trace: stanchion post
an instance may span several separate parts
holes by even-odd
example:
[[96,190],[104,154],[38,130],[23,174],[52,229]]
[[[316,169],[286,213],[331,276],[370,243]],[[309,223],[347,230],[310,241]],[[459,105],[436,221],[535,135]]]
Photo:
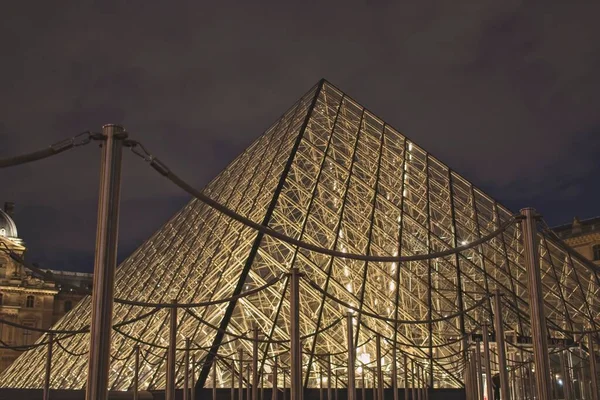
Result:
[[417,366],[417,370],[416,368],[417,378],[417,398],[418,400],[422,400],[422,382],[421,371],[421,367],[418,363]]
[[415,366],[414,359],[411,359],[411,400],[417,400],[416,392],[415,379]]
[[[196,355],[192,354],[191,363],[191,399],[189,400],[195,400],[196,392],[196,380],[195,376],[196,366],[196,361],[195,356]],[[232,382],[232,386],[233,388],[233,384]],[[234,400],[233,397],[232,400]]]
[[589,352],[590,362],[590,374],[591,382],[592,400],[598,400],[598,381],[597,366],[596,355],[594,349],[593,335],[591,332],[587,334]]
[[102,131],[104,142],[102,148],[96,243],[94,267],[94,278],[92,296],[92,308],[89,345],[88,371],[86,387],[86,400],[105,400],[108,395],[108,386],[111,346],[114,288],[114,278],[116,265],[121,177],[121,168],[123,141],[127,136],[122,127],[115,125],[104,125]]
[[235,361],[232,361],[230,365],[231,369],[231,379],[230,398],[231,400],[235,400]]
[[46,359],[45,374],[43,393],[43,400],[50,400],[50,382],[51,378],[52,356],[54,336],[52,332],[47,335],[48,339]]
[[278,356],[276,355],[275,354],[274,361],[272,379],[273,380],[272,385],[272,400],[278,400]]
[[547,332],[543,298],[541,277],[539,265],[538,252],[538,242],[536,220],[537,214],[534,208],[526,208],[521,210],[521,214],[525,217],[521,224],[523,236],[524,253],[527,275],[530,310],[530,317],[532,334],[536,376],[536,381],[538,400],[551,400],[551,383],[550,366],[547,339]]
[[138,344],[137,343],[134,347],[134,366],[133,389],[133,400],[138,400],[139,396],[139,370],[140,352],[140,348]]
[[355,377],[355,351],[353,335],[353,316],[351,312],[347,312],[347,336],[348,358],[347,366],[348,380],[348,389],[347,400],[356,400]]
[[383,382],[382,369],[382,362],[381,357],[382,359],[381,348],[381,339],[380,335],[376,335],[376,373],[377,387],[378,399],[384,400],[383,394],[384,392]]
[[362,366],[364,367],[361,367],[361,400],[366,400],[366,385],[365,378],[366,370],[366,366]]
[[403,370],[404,376],[404,400],[409,400],[409,394],[408,387],[409,389],[408,380],[408,366],[407,355],[403,353],[403,366],[404,372]]
[[253,330],[253,342],[252,365],[252,400],[258,400],[259,371],[258,370],[258,350],[259,329],[257,325],[254,325]]
[[487,399],[494,399],[492,384],[491,359],[491,355],[489,343],[489,339],[488,324],[484,322],[482,326],[483,334],[483,338],[485,361],[486,385],[486,391]]
[[328,372],[327,387],[327,400],[333,400],[332,393],[332,371],[331,356],[329,353],[327,356],[327,368]]
[[184,365],[184,381],[183,400],[189,400],[189,373],[190,351],[190,339],[186,338],[185,346]]
[[217,358],[213,358],[212,373],[212,400],[216,400],[217,396],[217,375],[216,371],[218,363]]
[[506,351],[504,334],[503,323],[501,299],[502,294],[497,288],[494,293],[494,303],[495,331],[498,359],[498,364],[500,379],[500,391],[502,400],[510,400],[510,395],[509,384],[506,360]]
[[238,350],[239,367],[238,382],[238,400],[244,400],[243,391],[243,348],[240,347]]
[[247,400],[251,400],[251,394],[252,396],[251,387],[251,367],[249,364],[248,367],[246,371],[246,382],[247,380],[246,396]]
[[291,385],[290,400],[301,400],[302,382],[301,353],[300,344],[299,317],[299,287],[300,273],[298,268],[292,268],[290,278],[290,314],[291,358]]
[[323,372],[323,368],[321,364],[319,367],[319,400],[324,400],[324,394],[323,377],[324,379]]
[[484,400],[483,376],[482,366],[481,349],[481,344],[479,340],[476,340],[475,343],[476,347],[475,350],[476,374],[477,380],[476,384],[477,386],[478,400]]
[[166,400],[175,400],[175,375],[176,353],[176,344],[177,322],[177,300],[173,299],[171,302],[172,306],[169,308],[170,316],[169,342],[167,358],[167,363],[165,396]]
[[393,400],[399,400],[398,395],[398,381],[397,374],[398,376],[397,363],[397,354],[396,345],[395,341],[392,345],[392,367],[391,371],[392,377],[391,381],[393,394]]
[[572,380],[570,372],[566,353],[568,352],[567,347],[561,352],[560,359],[561,368],[563,373],[563,387],[565,398],[567,400],[574,400],[572,393],[572,388],[571,384]]

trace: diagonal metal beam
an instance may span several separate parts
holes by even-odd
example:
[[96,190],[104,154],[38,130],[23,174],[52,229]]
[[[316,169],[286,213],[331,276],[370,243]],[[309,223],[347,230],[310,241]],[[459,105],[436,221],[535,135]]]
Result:
[[[295,157],[296,153],[304,135],[305,130],[325,81],[321,79],[318,84],[313,97],[309,106],[304,120],[297,136],[297,138],[291,151],[268,208],[262,222],[262,226],[268,226],[278,201],[280,195]],[[221,321],[220,329],[216,334],[206,359],[204,363],[196,384],[196,390],[203,388],[209,374],[215,355],[219,348],[223,338],[224,334],[223,332],[227,329],[237,303],[237,300],[232,300],[228,305]],[[232,295],[236,296],[240,294],[253,263],[261,243],[264,234],[258,232]]]

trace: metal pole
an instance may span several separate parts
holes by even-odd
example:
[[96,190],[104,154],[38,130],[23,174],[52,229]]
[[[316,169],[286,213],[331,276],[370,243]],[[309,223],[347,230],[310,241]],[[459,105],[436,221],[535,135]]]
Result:
[[588,338],[588,343],[590,362],[590,373],[591,383],[592,397],[591,395],[592,400],[598,400],[598,386],[597,365],[595,352],[594,350],[593,335],[591,332],[587,334]]
[[419,365],[417,365],[417,371],[416,369],[417,377],[417,400],[422,400],[422,384],[421,380],[422,380],[421,370],[421,366]]
[[332,371],[331,360],[331,356],[332,355],[328,354],[328,370],[327,389],[327,400],[333,400],[332,393],[332,383],[331,385],[332,379]]
[[396,344],[394,341],[392,349],[392,367],[391,371],[392,377],[391,381],[393,394],[393,400],[399,400],[398,395],[398,381],[397,377],[398,373],[397,368],[397,357]]
[[134,400],[138,400],[139,396],[139,367],[140,349],[139,345],[136,344],[134,347],[134,363],[135,363],[134,367],[133,390],[133,398]]
[[356,400],[355,375],[355,351],[353,335],[353,316],[351,312],[347,312],[347,336],[348,358],[347,370],[348,374],[348,391],[347,400]]
[[260,400],[264,400],[264,374],[261,373],[260,376],[260,390],[259,394],[260,396]]
[[301,400],[302,381],[301,358],[299,322],[299,284],[300,274],[298,268],[292,268],[290,278],[290,316],[291,356],[291,369],[290,400]]
[[415,378],[415,364],[413,359],[411,359],[411,400],[415,400],[417,399],[416,395]]
[[408,387],[409,389],[408,380],[408,366],[407,355],[403,353],[403,359],[404,379],[404,400],[409,400],[409,394]]
[[258,400],[258,386],[259,382],[258,359],[258,350],[259,329],[256,324],[253,328],[253,352],[252,357],[253,355],[252,362],[252,400]]
[[47,354],[46,361],[45,377],[44,381],[43,396],[43,400],[50,400],[50,383],[51,375],[52,357],[53,343],[54,337],[53,333],[49,333],[48,336]]
[[362,371],[361,378],[361,400],[366,400],[366,385],[365,380],[366,370],[366,366],[363,366],[361,370]]
[[484,394],[482,370],[481,347],[480,349],[481,344],[479,340],[474,343],[476,343],[476,354],[475,358],[476,364],[477,382],[476,382],[478,389],[478,400],[484,400]]
[[378,399],[382,400],[384,399],[383,395],[384,391],[383,382],[382,370],[381,349],[381,339],[380,335],[376,335],[376,371],[377,379]]
[[116,266],[119,213],[119,207],[121,172],[121,164],[123,141],[127,136],[122,127],[115,125],[104,125],[102,131],[105,141],[102,148],[97,227],[92,300],[92,309],[89,344],[88,371],[86,387],[86,400],[105,400],[108,395],[108,385],[110,361],[114,289],[114,274]]
[[495,323],[496,341],[498,357],[498,363],[500,379],[500,394],[502,400],[510,400],[509,384],[506,360],[506,353],[503,322],[502,316],[501,295],[500,291],[496,288],[494,295],[494,305]]
[[282,394],[283,400],[286,400],[287,395],[286,380],[286,370],[284,369],[282,370],[283,384],[283,392]]
[[468,357],[467,357],[465,369],[464,371],[465,387],[466,396],[467,400],[476,400],[476,387],[474,384],[474,378],[476,378],[474,365],[475,359],[474,350],[471,350]]
[[[196,380],[195,376],[196,364],[195,355],[193,354],[192,353],[191,368],[191,400],[195,400],[196,388],[196,384],[195,386]],[[233,383],[232,386],[233,388]]]
[[184,361],[184,381],[183,400],[188,400],[189,398],[189,373],[190,351],[190,339],[186,338],[185,350]]
[[272,392],[272,400],[277,400],[278,396],[278,356],[275,356],[274,359],[273,373]]
[[231,400],[235,400],[235,361],[232,361],[231,364],[231,379],[230,398]]
[[246,396],[247,400],[251,400],[251,367],[249,364],[248,367],[246,371],[246,382],[247,380]]
[[536,222],[537,214],[534,208],[526,208],[521,210],[521,214],[526,218],[521,223],[523,235],[524,252],[528,281],[528,288],[530,308],[530,317],[533,340],[533,344],[538,400],[551,400],[551,394],[550,365],[548,351],[546,322],[545,318],[543,297],[537,245],[538,243]]
[[571,379],[571,375],[569,369],[568,361],[566,356],[567,348],[564,349],[560,356],[560,361],[561,367],[563,374],[564,379],[563,380],[563,387],[565,398],[567,400],[574,400],[572,396]]
[[335,375],[335,387],[334,391],[335,395],[335,400],[338,400],[339,384],[339,377],[337,369],[334,375]]
[[238,351],[239,366],[238,385],[238,400],[244,400],[243,397],[243,348],[239,348]]
[[217,366],[217,359],[215,358],[213,359],[212,372],[212,400],[216,400],[217,396],[217,390],[216,392],[217,382],[217,376],[216,372]]
[[171,302],[173,306],[170,309],[170,319],[169,342],[167,358],[166,385],[165,392],[166,390],[166,400],[175,400],[175,375],[176,353],[176,342],[177,320],[177,300],[173,299]]
[[487,400],[493,400],[494,396],[492,386],[491,358],[491,354],[490,350],[489,341],[488,324],[484,323],[482,326],[483,334],[483,339],[485,359],[486,388]]
[[324,400],[323,395],[324,395],[323,384],[323,370],[322,366],[323,365],[319,366],[319,400]]
[[378,399],[377,387],[376,380],[377,382],[376,373],[376,369],[373,369],[371,370],[372,374],[372,379],[373,383],[372,388],[373,399],[371,400],[380,400],[382,399]]

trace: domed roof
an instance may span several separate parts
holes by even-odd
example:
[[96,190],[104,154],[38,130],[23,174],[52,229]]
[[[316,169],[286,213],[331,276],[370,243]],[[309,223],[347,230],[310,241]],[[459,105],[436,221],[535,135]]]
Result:
[[0,208],[0,237],[4,237],[12,239],[14,238],[18,238],[18,235],[16,225],[11,217],[4,211]]

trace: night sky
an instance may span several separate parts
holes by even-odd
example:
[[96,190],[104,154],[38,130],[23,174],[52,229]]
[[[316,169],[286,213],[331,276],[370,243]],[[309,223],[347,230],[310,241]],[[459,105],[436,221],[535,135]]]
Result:
[[[516,1],[345,1],[341,2],[279,1],[202,2],[104,1],[14,2],[4,6],[0,17],[0,158],[35,150],[85,130],[99,131],[104,123],[119,123],[181,176],[201,188],[282,114],[293,103],[323,76],[509,208],[536,207],[551,225],[600,214],[600,1],[547,1],[534,5]],[[28,259],[48,268],[91,271],[93,262],[100,151],[96,143],[34,164],[0,170],[0,202],[15,201],[18,232],[29,247]],[[120,242],[120,260],[129,254],[190,199],[129,152],[124,155]]]

